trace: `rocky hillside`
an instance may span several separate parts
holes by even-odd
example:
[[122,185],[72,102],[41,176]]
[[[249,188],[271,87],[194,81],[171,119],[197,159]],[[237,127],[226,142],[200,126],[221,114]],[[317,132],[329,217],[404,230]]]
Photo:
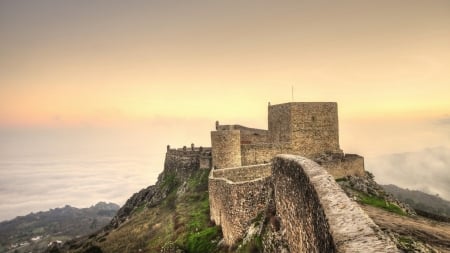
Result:
[[208,179],[209,169],[199,169],[199,165],[193,160],[173,161],[166,159],[164,171],[159,175],[157,183],[134,194],[118,212],[109,225],[102,230],[90,236],[66,243],[63,248],[55,248],[49,249],[50,252],[216,252],[220,250],[218,244],[221,239],[221,229],[209,221]]
[[119,208],[117,204],[100,202],[95,205],[88,208],[75,208],[68,205],[62,208],[56,208],[48,211],[29,214],[25,216],[21,216],[9,221],[0,222],[0,252],[43,252],[51,241],[59,241],[63,242],[73,238],[91,233],[103,227],[111,221],[111,219],[116,213]]
[[[131,197],[107,226],[101,230],[86,237],[70,241],[62,246],[54,245],[47,252],[87,252],[91,253],[112,252],[152,252],[175,253],[208,252],[264,252],[289,252],[285,239],[284,232],[280,227],[280,220],[274,215],[273,204],[269,204],[267,209],[252,220],[243,239],[230,248],[223,246],[221,228],[210,222],[208,191],[208,180],[209,170],[199,168],[197,163],[188,159],[174,162],[166,159],[164,171],[160,175],[156,184],[140,191]],[[417,221],[417,216],[413,210],[387,193],[373,180],[373,176],[368,174],[364,177],[349,177],[338,180],[339,184],[351,198],[358,202],[361,206],[380,227],[397,245],[404,252],[447,252],[450,248],[450,225],[445,223],[438,223],[425,219]]]

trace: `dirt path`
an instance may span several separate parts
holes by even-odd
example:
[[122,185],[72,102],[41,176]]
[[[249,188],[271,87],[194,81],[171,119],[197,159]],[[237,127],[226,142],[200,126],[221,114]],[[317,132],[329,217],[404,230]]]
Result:
[[390,230],[404,236],[410,236],[437,248],[443,252],[450,252],[450,223],[439,222],[421,217],[410,217],[402,216],[373,207],[365,205],[361,205],[361,206],[380,228]]

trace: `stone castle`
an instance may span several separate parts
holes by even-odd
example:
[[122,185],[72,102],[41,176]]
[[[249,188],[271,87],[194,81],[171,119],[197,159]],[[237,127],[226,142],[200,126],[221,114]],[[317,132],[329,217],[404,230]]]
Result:
[[364,162],[363,157],[351,154],[344,154],[339,145],[338,114],[337,103],[325,102],[308,103],[304,102],[298,103],[288,103],[268,106],[268,130],[250,128],[239,125],[221,125],[216,121],[216,131],[211,132],[212,154],[212,161],[215,169],[220,169],[268,163],[278,154],[293,154],[303,156],[314,160],[327,169],[329,173],[338,178],[348,175],[364,175]]
[[211,220],[222,227],[225,245],[233,245],[243,238],[251,223],[258,215],[270,212],[280,220],[282,236],[285,240],[290,252],[398,252],[395,245],[387,238],[382,236],[380,230],[356,203],[347,197],[335,180],[349,175],[360,176],[365,174],[363,157],[353,154],[344,154],[339,145],[339,136],[337,103],[327,102],[293,102],[268,106],[268,130],[251,128],[238,125],[221,125],[216,121],[215,131],[211,132],[211,148],[197,148],[192,144],[190,148],[174,149],[167,147],[166,163],[173,163],[176,167],[193,166],[199,169],[211,169],[208,186]]

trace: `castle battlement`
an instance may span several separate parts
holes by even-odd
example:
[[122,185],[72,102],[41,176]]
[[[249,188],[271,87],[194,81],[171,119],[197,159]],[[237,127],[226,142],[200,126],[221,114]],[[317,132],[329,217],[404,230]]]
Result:
[[196,147],[192,143],[189,148],[185,146],[181,148],[171,148],[170,145],[167,145],[167,148],[165,161],[166,165],[170,164],[170,166],[175,167],[192,167],[202,169],[210,169],[212,165],[211,164],[211,157],[212,147]]
[[205,147],[199,146],[201,147],[195,147],[194,144],[191,144],[190,147],[184,146],[181,148],[171,148],[171,146],[169,145],[167,145],[167,151],[168,153],[177,154],[183,154],[187,155],[192,154],[190,155],[205,154],[210,154],[212,149],[210,148],[212,147]]
[[337,173],[332,175],[341,177],[347,175],[361,175],[364,170],[363,158],[347,157],[340,148],[339,141],[338,110],[336,102],[292,102],[268,106],[268,130],[252,128],[236,124],[230,125],[222,125],[216,120],[216,130],[211,132],[212,154],[213,167],[218,169],[268,163],[278,154],[292,154],[299,155],[322,162],[323,167],[333,169]]

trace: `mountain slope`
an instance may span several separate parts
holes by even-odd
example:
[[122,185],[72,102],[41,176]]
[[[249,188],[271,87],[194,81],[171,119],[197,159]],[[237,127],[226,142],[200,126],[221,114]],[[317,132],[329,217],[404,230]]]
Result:
[[444,216],[450,219],[450,201],[445,200],[437,196],[428,194],[420,191],[414,190],[403,189],[397,186],[393,185],[383,185],[382,187],[400,200],[406,203],[415,209],[422,211],[440,216]]
[[52,209],[48,211],[29,214],[25,216],[21,216],[9,221],[0,222],[0,252],[7,252],[7,249],[13,249],[19,252],[42,251],[46,249],[48,242],[58,240],[63,241],[80,236],[91,233],[99,229],[108,224],[119,208],[117,204],[100,202],[95,205],[88,208],[77,208],[66,205],[65,207]]
[[217,245],[221,238],[220,228],[210,223],[209,218],[208,180],[209,170],[200,168],[195,164],[182,162],[174,164],[167,164],[158,179],[157,183],[134,194],[118,212],[109,225],[99,232],[87,237],[69,242],[59,251],[68,252],[174,252],[178,250],[182,252],[214,252],[220,250]]

